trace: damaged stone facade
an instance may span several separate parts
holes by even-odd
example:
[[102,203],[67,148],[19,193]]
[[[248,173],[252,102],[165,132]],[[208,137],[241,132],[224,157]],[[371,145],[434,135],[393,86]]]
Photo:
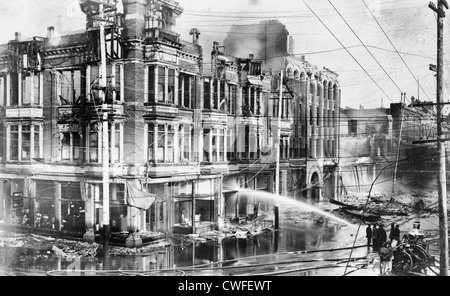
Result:
[[[21,39],[19,32],[15,39],[0,47],[0,198],[0,217],[6,224],[24,228],[44,229],[50,233],[83,237],[86,232],[100,233],[102,228],[102,126],[100,116],[105,108],[109,111],[110,167],[110,224],[114,232],[195,233],[221,228],[224,222],[254,215],[258,208],[269,209],[273,203],[239,193],[243,189],[274,192],[275,170],[275,142],[280,142],[280,186],[282,195],[318,200],[337,197],[337,181],[340,92],[338,75],[327,68],[320,69],[301,58],[289,54],[272,60],[270,64],[249,52],[245,57],[228,52],[216,41],[211,48],[211,74],[205,68],[203,48],[199,44],[200,32],[195,28],[191,30],[192,41],[181,40],[175,30],[176,18],[184,11],[175,1],[123,0],[123,10],[110,15],[117,25],[106,26],[107,64],[106,103],[100,100],[100,58],[99,27],[87,17],[87,31],[64,36],[56,36],[51,26],[46,38]],[[127,183],[155,195],[157,199],[146,212],[129,206],[127,202]],[[282,114],[278,114],[280,86],[283,93]],[[285,80],[280,82],[279,71],[284,71]],[[281,128],[281,139],[276,139],[277,128]],[[281,116],[281,126],[278,126],[277,116]]]

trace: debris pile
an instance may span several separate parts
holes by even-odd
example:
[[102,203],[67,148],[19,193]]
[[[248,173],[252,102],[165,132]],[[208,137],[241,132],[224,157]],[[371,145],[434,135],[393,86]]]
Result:
[[359,222],[364,211],[364,219],[367,221],[375,221],[381,219],[382,216],[389,217],[406,216],[414,213],[423,214],[437,213],[435,206],[437,205],[437,193],[432,191],[420,191],[409,193],[399,194],[395,195],[391,193],[375,193],[369,199],[367,194],[353,194],[341,197],[341,202],[332,202],[341,206],[339,209],[334,211],[335,214],[354,223]]

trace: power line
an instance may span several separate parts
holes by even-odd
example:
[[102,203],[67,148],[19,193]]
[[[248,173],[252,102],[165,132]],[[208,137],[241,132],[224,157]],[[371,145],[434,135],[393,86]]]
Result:
[[305,0],[302,0],[303,2],[309,9],[332,35],[348,53],[354,60],[370,78],[384,94],[392,103],[393,101],[387,94],[379,85],[374,79],[365,69],[351,53],[345,46],[335,35],[314,11],[306,4]]
[[428,100],[431,100],[428,95],[420,84],[415,75],[414,75],[409,67],[389,37],[381,25],[373,14],[371,10],[367,5],[364,0],[361,0],[364,4],[377,24],[392,46],[399,56],[402,61],[409,71],[422,90],[425,95],[427,96]]
[[402,94],[402,90],[400,88],[381,64],[364,43],[353,29],[348,23],[342,15],[338,10],[333,4],[330,0],[328,0],[328,1],[341,18],[353,33],[364,47],[369,53],[376,62],[380,67],[393,83]]

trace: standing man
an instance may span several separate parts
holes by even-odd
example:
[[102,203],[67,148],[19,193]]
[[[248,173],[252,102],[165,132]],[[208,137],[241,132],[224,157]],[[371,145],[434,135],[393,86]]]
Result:
[[391,244],[394,248],[396,247],[400,240],[400,231],[399,226],[400,225],[396,224],[394,229],[393,232]]
[[372,243],[374,251],[378,251],[379,245],[379,229],[378,224],[375,223],[373,227],[372,236]]
[[366,230],[367,245],[368,249],[371,245],[371,244],[373,233],[372,229],[370,224],[368,224]]
[[384,246],[386,244],[387,238],[387,234],[385,228],[384,230],[384,225],[381,223],[380,223],[378,235],[378,241],[380,246]]

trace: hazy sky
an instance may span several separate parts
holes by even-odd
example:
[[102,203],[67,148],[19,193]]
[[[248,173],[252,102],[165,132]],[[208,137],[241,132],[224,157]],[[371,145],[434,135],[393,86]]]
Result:
[[[210,52],[213,40],[222,43],[231,25],[257,23],[266,19],[277,19],[286,25],[288,30],[295,40],[294,54],[305,54],[307,60],[320,68],[324,66],[340,74],[342,93],[342,108],[347,106],[357,108],[362,104],[365,108],[388,107],[391,102],[400,102],[401,92],[407,92],[407,98],[419,96],[422,101],[429,100],[435,101],[436,90],[434,73],[428,69],[430,63],[436,64],[436,21],[435,14],[428,6],[429,0],[364,0],[406,63],[405,65],[364,4],[363,0],[330,0],[368,49],[369,53],[335,10],[328,0],[304,0],[356,59],[358,64],[301,0],[178,0],[184,11],[175,28],[185,40],[190,40],[189,31],[194,26],[201,31],[200,39],[205,52]],[[52,25],[64,32],[83,29],[85,22],[84,16],[79,9],[78,0],[0,0],[0,42],[5,43],[14,37],[14,32],[21,31],[23,37],[38,36],[45,36],[47,27]],[[450,57],[445,62],[445,101],[449,101],[450,95]],[[445,20],[445,36],[450,36],[450,21],[448,16]],[[449,57],[450,41],[445,40],[445,52]],[[368,74],[374,79],[381,89],[372,80]]]

